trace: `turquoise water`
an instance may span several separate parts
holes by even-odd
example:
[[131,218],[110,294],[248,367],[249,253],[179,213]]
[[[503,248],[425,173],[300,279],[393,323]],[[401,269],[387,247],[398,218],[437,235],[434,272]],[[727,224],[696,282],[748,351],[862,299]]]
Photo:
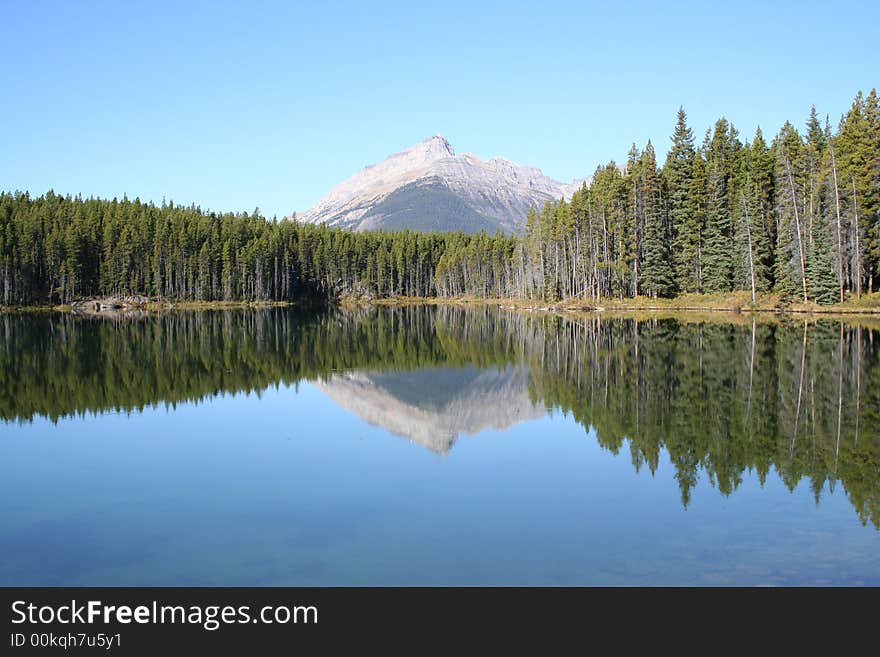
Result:
[[[880,584],[880,533],[878,529],[878,332],[854,324],[809,323],[804,347],[804,323],[698,325],[672,319],[639,325],[630,320],[562,320],[425,308],[310,317],[286,311],[208,313],[109,321],[69,318],[0,316],[2,352],[0,452],[0,585],[317,585]],[[688,387],[698,366],[703,376],[695,392]]]

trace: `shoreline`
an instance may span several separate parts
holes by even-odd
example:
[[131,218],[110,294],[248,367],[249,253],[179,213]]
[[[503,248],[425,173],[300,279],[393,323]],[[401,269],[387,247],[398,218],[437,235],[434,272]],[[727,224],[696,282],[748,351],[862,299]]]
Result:
[[136,312],[159,312],[184,310],[189,311],[255,309],[301,306],[300,303],[292,301],[184,301],[178,302],[153,300],[143,304],[133,305],[117,308],[110,308],[98,311],[82,309],[73,304],[44,305],[34,306],[0,306],[0,314],[7,313],[70,313],[85,316],[103,317],[119,315]]
[[[422,297],[394,296],[368,299],[345,296],[338,299],[335,305],[341,308],[362,308],[375,306],[398,307],[417,305],[492,306],[507,310],[554,313],[643,313],[650,314],[674,313],[787,315],[874,316],[880,315],[880,292],[865,296],[862,300],[826,305],[784,302],[774,295],[761,295],[753,305],[749,294],[730,293],[725,295],[685,295],[670,299],[658,299],[647,297],[591,300],[581,299],[566,299],[554,302],[527,299],[463,296],[441,297]],[[79,308],[74,304],[27,306],[0,306],[0,313],[72,313],[96,317],[119,315],[137,311],[147,312],[258,309],[302,306],[298,301],[183,301],[151,300],[142,304],[96,311]]]
[[880,293],[866,296],[859,302],[850,301],[828,305],[781,302],[776,296],[766,295],[753,304],[748,298],[735,293],[727,295],[686,295],[670,299],[658,299],[643,297],[591,301],[583,299],[567,299],[555,302],[542,302],[538,300],[464,296],[452,297],[411,297],[399,296],[368,300],[347,299],[342,306],[463,305],[493,305],[503,309],[536,312],[565,313],[596,313],[641,312],[652,313],[675,312],[792,315],[880,315]]

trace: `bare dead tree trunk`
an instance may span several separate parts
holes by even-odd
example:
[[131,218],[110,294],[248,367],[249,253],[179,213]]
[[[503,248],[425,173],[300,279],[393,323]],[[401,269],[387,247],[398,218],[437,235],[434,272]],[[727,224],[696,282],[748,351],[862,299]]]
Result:
[[[603,248],[604,261],[607,265],[609,259],[608,236],[606,213],[605,209],[603,206],[602,213]],[[608,295],[611,296],[610,283],[609,279],[608,290]],[[597,300],[601,295],[601,289],[599,294],[597,296]]]
[[748,207],[744,195],[740,197],[746,220],[746,229],[748,241],[748,252],[751,282],[751,293],[752,303],[755,304],[756,300],[756,281],[752,241],[750,227],[750,219],[748,211]]
[[860,247],[860,241],[859,237],[860,231],[857,204],[857,200],[855,180],[853,175],[852,179],[853,191],[854,225],[855,245],[856,273],[856,282],[857,298],[861,298],[861,270]]
[[798,242],[800,262],[802,277],[803,296],[805,304],[808,301],[805,267],[805,257],[803,240],[799,216],[797,208],[796,193],[793,180],[790,161],[786,156],[785,160],[788,177],[792,194],[792,206],[794,211]]
[[832,168],[835,193],[836,217],[836,227],[838,246],[838,274],[840,293],[840,298],[841,304],[844,300],[843,256],[841,227],[840,202],[836,164],[833,145],[830,149],[832,161]]

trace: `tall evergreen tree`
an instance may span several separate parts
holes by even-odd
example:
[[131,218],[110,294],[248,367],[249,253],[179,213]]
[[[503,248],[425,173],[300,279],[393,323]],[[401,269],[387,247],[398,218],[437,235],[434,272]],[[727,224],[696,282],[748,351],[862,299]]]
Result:
[[672,295],[674,288],[673,269],[669,247],[669,242],[661,206],[660,178],[657,173],[655,150],[649,140],[640,160],[641,185],[643,198],[642,207],[644,215],[644,242],[642,250],[644,258],[640,288],[644,294],[655,297]]
[[776,221],[774,209],[775,192],[774,187],[774,170],[773,159],[763,135],[760,127],[758,126],[748,154],[748,172],[754,188],[754,198],[760,218],[760,226],[763,232],[763,252],[757,253],[761,262],[770,287],[773,288],[774,276],[774,247],[776,243]]
[[860,91],[842,122],[836,141],[839,148],[838,158],[841,176],[848,192],[842,196],[846,199],[846,211],[853,234],[853,254],[852,263],[854,286],[856,290],[874,291],[878,286],[878,263],[880,259],[880,108],[876,91],[872,90],[866,98]]
[[806,254],[806,241],[808,237],[803,219],[803,210],[805,206],[803,196],[804,183],[802,149],[803,145],[800,136],[790,122],[786,122],[773,144],[775,160],[777,230],[775,282],[777,291],[787,296],[800,296],[803,301],[808,301],[808,292]]
[[684,108],[679,107],[676,125],[671,139],[672,145],[667,157],[663,172],[666,184],[669,218],[674,257],[674,280],[678,290],[688,292],[698,291],[700,286],[697,274],[700,268],[698,264],[700,247],[701,227],[691,197],[695,153],[693,131],[687,126],[687,118]]
[[751,168],[751,158],[744,158],[741,164],[742,185],[739,194],[739,204],[733,215],[737,217],[736,230],[736,264],[735,269],[738,273],[737,278],[734,282],[734,288],[751,290],[755,294],[768,291],[772,285],[768,264],[770,249],[765,231],[761,205],[759,201],[759,186],[755,183]]
[[731,219],[732,200],[732,179],[734,160],[738,147],[735,129],[723,118],[716,123],[711,139],[706,144],[708,170],[707,191],[707,225],[705,245],[705,276],[704,289],[708,292],[722,292],[732,290],[734,270],[734,263],[731,245],[733,241],[733,223]]
[[810,287],[809,294],[811,299],[820,304],[828,304],[839,301],[839,289],[834,257],[831,244],[831,239],[823,222],[815,221],[812,228],[812,234],[807,246],[808,280]]

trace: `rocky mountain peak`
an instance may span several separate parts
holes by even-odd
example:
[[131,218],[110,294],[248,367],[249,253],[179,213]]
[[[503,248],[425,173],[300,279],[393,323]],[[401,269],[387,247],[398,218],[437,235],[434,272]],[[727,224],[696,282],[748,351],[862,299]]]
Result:
[[581,185],[581,180],[566,185],[546,176],[537,168],[521,166],[500,157],[483,160],[472,154],[458,154],[446,138],[436,134],[409,148],[365,168],[337,186],[314,206],[297,217],[303,222],[320,223],[359,231],[373,229],[453,230],[519,233],[524,229],[526,215],[530,207],[540,208],[545,202],[567,197]]
[[441,135],[437,134],[427,138],[419,146],[423,147],[427,153],[435,154],[441,157],[450,157],[456,154],[454,149],[447,139]]

